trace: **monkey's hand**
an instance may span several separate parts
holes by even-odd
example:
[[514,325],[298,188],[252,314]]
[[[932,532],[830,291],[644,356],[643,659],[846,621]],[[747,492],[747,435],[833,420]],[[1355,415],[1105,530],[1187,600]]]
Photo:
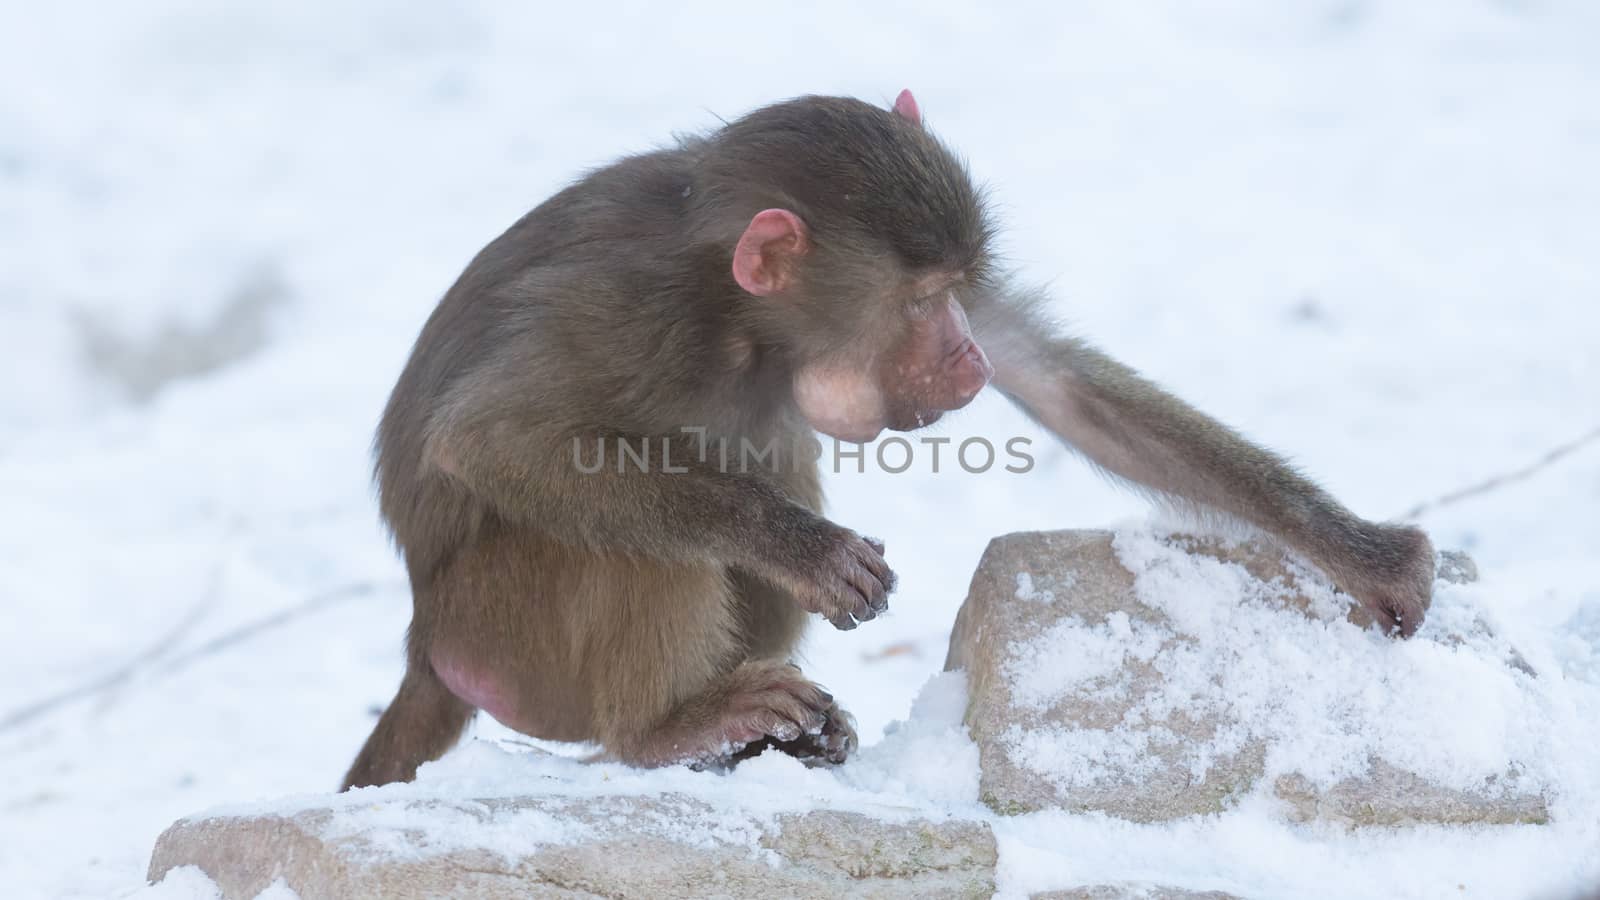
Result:
[[1372,525],[1370,534],[1364,535],[1364,556],[1369,566],[1361,572],[1335,572],[1335,581],[1357,599],[1386,632],[1410,638],[1421,625],[1431,604],[1432,587],[1436,570],[1436,559],[1434,549],[1426,533],[1414,526]]
[[789,534],[785,551],[769,562],[774,579],[791,593],[802,608],[821,615],[840,630],[849,630],[885,611],[896,579],[883,557],[884,544],[814,516],[812,526]]

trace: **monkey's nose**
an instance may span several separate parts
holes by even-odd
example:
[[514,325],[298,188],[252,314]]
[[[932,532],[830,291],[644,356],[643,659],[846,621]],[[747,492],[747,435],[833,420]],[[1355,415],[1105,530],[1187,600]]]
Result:
[[994,368],[980,347],[968,338],[955,352],[950,370],[950,385],[953,404],[946,409],[958,409],[970,402],[988,383],[994,374]]

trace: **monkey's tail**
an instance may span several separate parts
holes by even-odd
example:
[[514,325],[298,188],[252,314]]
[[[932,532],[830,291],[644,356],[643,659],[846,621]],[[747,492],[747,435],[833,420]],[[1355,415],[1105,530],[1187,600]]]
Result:
[[442,755],[456,743],[475,709],[451,693],[427,664],[413,662],[408,668],[395,698],[385,710],[344,778],[341,790],[412,780],[419,766]]

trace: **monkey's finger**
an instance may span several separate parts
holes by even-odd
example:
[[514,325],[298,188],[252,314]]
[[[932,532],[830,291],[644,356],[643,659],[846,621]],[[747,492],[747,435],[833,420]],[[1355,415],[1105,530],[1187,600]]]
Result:
[[848,572],[850,612],[860,621],[870,621],[887,607],[887,596],[883,583],[863,566],[851,566]]
[[832,703],[831,696],[808,682],[802,681],[761,695],[761,704],[771,712],[806,728],[821,723],[825,711]]
[[843,612],[825,617],[835,628],[842,631],[854,630],[858,625],[854,618],[847,612]]
[[767,734],[785,741],[796,740],[801,734],[819,732],[825,722],[824,705],[821,709],[811,705],[799,696],[775,692],[766,699],[769,708],[764,719]]
[[826,724],[826,717],[823,712],[816,710],[807,710],[804,716],[797,722],[804,734],[820,734]]
[[864,538],[863,542],[872,552],[858,555],[863,565],[867,566],[876,575],[883,577],[889,577],[892,573],[884,558],[884,547],[882,543],[871,538]]
[[893,575],[881,558],[861,558],[857,557],[846,564],[844,573],[846,578],[862,595],[870,603],[878,598],[886,596],[893,581]]
[[876,581],[879,588],[885,594],[892,592],[896,581],[896,575],[881,558],[869,559],[861,561],[861,566]]
[[892,572],[885,577],[878,576],[878,586],[869,597],[869,605],[876,615],[887,610],[889,605],[889,594],[893,592],[895,579]]
[[825,689],[814,683],[808,681],[803,683],[805,687],[796,694],[807,708],[825,714],[827,710],[833,707],[835,700],[834,696]]
[[880,612],[887,608],[887,595],[893,592],[897,580],[895,574],[879,553],[865,555],[859,562],[878,584],[870,586],[867,592],[869,603],[876,611]]
[[823,608],[830,617],[835,614],[850,614],[860,621],[869,621],[877,616],[872,604],[875,594],[883,593],[882,583],[863,566],[854,560],[846,558],[831,575],[827,591],[828,601]]
[[1388,609],[1386,604],[1370,604],[1368,608],[1379,626],[1380,630],[1386,635],[1392,636],[1399,632],[1401,624],[1393,613]]
[[1390,611],[1391,618],[1395,620],[1399,635],[1403,638],[1409,638],[1413,636],[1421,625],[1424,617],[1420,607],[1413,611],[1400,604],[1396,604]]
[[837,706],[829,707],[826,723],[821,734],[822,757],[835,765],[844,762],[855,749],[857,742],[853,726],[853,718]]
[[765,728],[767,735],[784,742],[797,740],[805,731],[799,724],[784,718],[778,718]]

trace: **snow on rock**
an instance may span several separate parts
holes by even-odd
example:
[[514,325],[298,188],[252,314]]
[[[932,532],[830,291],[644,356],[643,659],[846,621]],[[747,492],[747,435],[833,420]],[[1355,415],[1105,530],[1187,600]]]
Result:
[[417,799],[382,802],[363,809],[314,807],[283,815],[205,818],[177,823],[159,841],[148,875],[158,880],[176,866],[197,866],[218,883],[224,897],[251,897],[280,877],[303,898],[402,896],[521,897],[540,890],[539,896],[691,897],[778,895],[829,899],[859,888],[880,897],[989,897],[994,889],[995,843],[987,825],[973,821],[914,819],[895,821],[852,812],[821,810],[781,814],[772,821],[719,809],[680,794],[651,797],[599,797],[584,799],[550,796],[469,800]]
[[[1484,623],[1472,587],[1438,581],[1429,620],[1413,640],[1401,642],[1381,635],[1319,574],[1281,551],[1246,542],[1161,535],[1142,530],[1018,533],[994,540],[983,557],[953,634],[947,668],[964,668],[972,684],[966,719],[981,754],[981,799],[1002,814],[1056,807],[1150,823],[1220,811],[1259,791],[1275,797],[1277,814],[1292,821],[1321,820],[1358,824],[1545,822],[1558,777],[1551,769],[1553,700],[1531,667]],[[1440,573],[1459,579],[1469,576],[1471,564],[1449,559]]]
[[1170,886],[1139,882],[1094,885],[1065,890],[1031,894],[1030,900],[1238,900],[1236,895],[1214,891],[1196,892]]
[[[252,898],[278,880],[304,898],[358,896],[499,896],[736,897],[772,894],[799,897],[987,897],[993,893],[997,849],[989,826],[981,821],[894,803],[897,793],[852,788],[833,772],[814,770],[774,753],[751,761],[726,777],[678,770],[647,772],[510,749],[483,742],[423,769],[416,783],[214,810],[173,824],[158,841],[148,872],[152,882],[194,866],[215,882],[224,898]],[[913,733],[901,739],[908,747],[919,742]]]

